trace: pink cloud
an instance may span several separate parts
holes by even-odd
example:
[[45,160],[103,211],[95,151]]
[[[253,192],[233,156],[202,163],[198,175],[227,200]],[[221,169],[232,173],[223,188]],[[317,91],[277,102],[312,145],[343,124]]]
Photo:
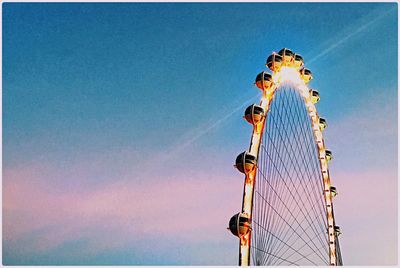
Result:
[[[105,184],[92,189],[88,189],[79,191],[63,190],[47,183],[51,179],[46,175],[49,169],[43,166],[33,166],[20,169],[5,169],[3,183],[3,228],[5,241],[14,242],[29,234],[38,230],[42,231],[40,239],[34,243],[35,250],[45,252],[52,249],[66,241],[83,237],[89,237],[91,242],[88,251],[94,251],[112,247],[118,247],[132,240],[142,239],[148,235],[174,237],[178,239],[202,241],[225,235],[229,236],[224,229],[230,216],[238,209],[241,193],[241,184],[232,184],[226,174],[218,174],[214,175],[197,173],[189,178],[183,173],[173,176],[160,178],[155,185],[154,178],[150,180],[146,177],[141,178],[141,182],[137,183],[138,179],[121,181],[111,184]],[[93,233],[90,229],[102,230],[102,234]],[[236,196],[238,202],[232,202],[232,196]]]

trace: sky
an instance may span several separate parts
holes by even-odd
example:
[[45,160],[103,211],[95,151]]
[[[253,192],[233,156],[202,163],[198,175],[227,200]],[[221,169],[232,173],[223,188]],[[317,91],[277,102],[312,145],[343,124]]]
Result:
[[341,228],[340,242],[344,265],[397,265],[397,57],[397,3],[118,3],[2,3],[2,46],[3,93],[2,262],[7,265],[236,265],[238,260],[238,240],[226,230],[230,217],[241,209],[243,178],[233,167],[235,156],[249,147],[251,127],[242,117],[245,107],[260,100],[260,91],[252,85],[256,75],[266,69],[265,60],[271,52],[287,47],[302,55],[315,76],[309,85],[320,92],[321,101],[316,105],[320,115],[327,119],[328,127],[324,132],[326,144],[335,157],[330,163],[330,174],[339,194],[334,200],[336,222]]

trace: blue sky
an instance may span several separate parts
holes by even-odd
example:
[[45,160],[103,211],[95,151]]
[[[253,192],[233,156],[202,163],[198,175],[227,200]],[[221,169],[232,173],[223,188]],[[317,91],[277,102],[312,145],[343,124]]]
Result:
[[236,155],[248,147],[251,130],[241,116],[247,104],[258,101],[259,92],[252,84],[257,73],[265,69],[265,59],[272,52],[286,46],[303,55],[315,78],[310,85],[320,91],[319,113],[328,120],[326,143],[335,155],[330,167],[333,182],[338,187],[339,195],[335,200],[335,214],[342,229],[342,251],[345,264],[397,264],[397,4],[355,3],[196,3],[54,4],[4,3],[3,8],[3,264],[207,264],[236,265],[238,241],[225,230],[229,217],[241,209],[242,177],[231,167]]

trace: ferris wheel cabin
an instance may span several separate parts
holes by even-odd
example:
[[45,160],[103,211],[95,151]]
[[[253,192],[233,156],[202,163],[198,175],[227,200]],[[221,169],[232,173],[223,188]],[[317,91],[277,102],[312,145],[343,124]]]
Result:
[[313,89],[310,89],[311,102],[314,104],[317,104],[315,103],[319,102],[320,98],[319,92]]
[[330,190],[332,197],[334,197],[338,194],[337,191],[336,187],[332,186],[331,185]]
[[259,123],[263,119],[265,115],[264,110],[261,106],[254,104],[246,108],[244,118],[251,124],[255,125]]
[[335,235],[338,236],[342,234],[340,227],[335,225],[334,228]]
[[286,66],[293,67],[294,65],[294,54],[290,49],[284,48],[277,53],[282,57],[282,59],[283,65]]
[[327,126],[327,124],[326,119],[325,119],[321,117],[319,119],[319,126],[322,132]]
[[266,91],[270,90],[274,84],[273,80],[272,75],[266,72],[262,72],[257,75],[255,83],[257,87],[261,90]]
[[301,69],[299,68],[303,67],[304,63],[302,56],[298,54],[295,54],[294,57],[294,67],[297,69]]
[[309,69],[305,68],[301,68],[299,72],[300,72],[300,76],[306,84],[309,83],[310,79],[311,81],[313,77],[312,74],[312,73]]
[[229,226],[228,228],[232,233],[234,235],[238,237],[240,237],[246,235],[250,230],[251,223],[249,218],[245,216],[245,215],[241,213],[238,213],[231,217],[231,218],[229,222]]
[[242,173],[244,173],[246,174],[252,171],[256,166],[257,161],[256,156],[254,156],[250,154],[247,152],[243,152],[237,156],[236,161],[235,167]]
[[332,151],[328,150],[325,150],[325,155],[327,156],[325,156],[327,161],[329,162],[330,161],[334,158],[333,157]]
[[282,56],[281,56],[278,54],[274,53],[268,57],[267,60],[266,65],[271,71],[275,72],[279,71],[282,66],[283,62]]

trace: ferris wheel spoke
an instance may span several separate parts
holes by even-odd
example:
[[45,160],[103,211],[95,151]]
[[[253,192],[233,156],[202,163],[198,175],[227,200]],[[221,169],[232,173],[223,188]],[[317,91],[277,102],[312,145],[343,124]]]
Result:
[[[298,217],[293,217],[294,219]],[[295,222],[290,223],[293,224]],[[297,226],[296,231],[298,228]],[[307,219],[307,217],[304,218]],[[301,226],[301,225],[302,224],[298,225]],[[289,209],[288,211],[290,211]],[[304,228],[303,230],[305,230]],[[282,201],[282,203],[283,203],[283,202]],[[303,219],[303,221],[304,221],[304,220]],[[310,225],[309,224],[309,226],[310,226]]]
[[[310,182],[314,181],[315,182],[311,184],[314,191],[312,191],[315,200],[321,200],[320,205],[318,208],[320,214],[325,214],[323,210],[324,202],[320,197],[321,196],[324,189],[323,188],[322,180],[319,179],[316,175],[319,170],[318,169],[318,161],[315,155],[316,146],[312,143],[313,139],[312,136],[312,132],[309,139],[306,139],[305,129],[301,127],[303,137],[303,141],[307,141],[307,145],[306,147],[309,158],[313,158],[315,159],[313,163],[313,165],[310,165],[312,169],[310,172],[309,165],[304,165],[307,167],[308,173],[308,178]],[[327,227],[327,222],[325,217],[323,217],[324,222],[321,224],[322,228]],[[297,110],[296,114],[299,118],[299,109],[301,112],[301,109],[299,103],[297,103]],[[303,113],[306,112],[303,106]],[[312,176],[313,178],[315,180],[312,180]],[[320,186],[319,190],[318,186]],[[304,162],[304,157],[303,160]],[[313,176],[310,175],[312,174]]]
[[[275,154],[278,155],[280,154]],[[288,150],[287,148],[286,150]],[[282,162],[283,162],[283,161],[282,160]],[[290,174],[289,173],[289,175],[290,175]],[[300,181],[301,183],[301,180]],[[304,186],[303,187],[304,189]],[[289,191],[290,191],[290,190],[289,189]]]
[[[279,173],[282,180],[285,185],[286,186],[288,191],[293,199],[296,199],[292,192],[290,188],[287,184],[284,179],[284,176],[278,172]],[[300,211],[307,220],[306,214],[305,216],[303,209],[300,207],[305,205],[303,201],[302,204],[297,204]],[[286,173],[288,176],[290,180],[290,182],[294,185],[295,185],[291,177],[291,176],[286,168],[285,169]],[[297,218],[293,216],[293,214],[290,215],[292,215],[294,219],[296,219]],[[289,211],[291,210],[287,208],[288,212]],[[284,203],[283,200],[282,202]]]
[[[324,234],[325,233],[317,233],[319,234],[315,234],[315,236],[310,239],[314,239],[316,236]],[[303,244],[299,249],[299,250],[305,247],[306,245],[307,244]],[[327,247],[325,243],[324,245],[323,243],[322,248],[325,248],[326,250]],[[314,222],[317,218],[314,218],[312,221]],[[286,240],[290,241],[290,238],[292,237],[290,237]],[[286,252],[286,251],[282,253],[283,254],[287,253]],[[306,229],[307,229],[310,227],[308,226]],[[299,234],[302,235],[302,233]],[[290,235],[293,236],[293,234]],[[297,232],[297,227],[296,230]],[[285,239],[284,237],[283,239]],[[278,251],[279,253],[279,250]]]
[[[302,172],[301,177],[304,177],[304,175],[302,171],[301,174]],[[302,185],[302,186],[304,190],[304,185]],[[298,173],[297,170],[296,172]],[[300,181],[301,183],[301,180]]]
[[[298,224],[296,228],[294,228],[294,232],[297,233],[297,231],[302,224],[306,218],[303,218],[302,222],[300,222],[299,226]],[[311,224],[309,225],[304,229],[303,230],[303,231],[299,233],[299,236],[301,236],[306,230],[310,228]],[[282,238],[285,239],[287,234],[289,233],[287,232],[291,229],[286,229],[286,232],[284,237]],[[294,222],[288,224],[290,227],[293,223]],[[314,219],[313,218],[312,223],[316,220]],[[315,204],[316,203],[312,204],[314,206]],[[319,216],[318,214],[316,218]]]
[[[306,167],[305,172],[307,172],[307,176],[306,177],[303,171],[301,171],[301,178],[308,177],[310,180],[311,175],[308,167],[309,165],[308,163],[304,163],[304,151],[303,149],[303,153],[299,154],[300,155],[302,156],[303,166],[305,166]],[[295,103],[297,108],[299,107],[299,103],[297,100],[297,102],[293,100],[295,98],[295,94],[292,94],[292,103]],[[300,147],[305,147],[301,145],[304,145],[304,138],[303,140],[300,146],[298,140],[299,139],[295,139],[297,143],[298,148]],[[305,193],[306,193],[305,188],[305,187],[302,182],[302,180],[299,180],[303,188],[304,192]],[[289,107],[290,111],[288,112],[293,113],[292,106],[294,105],[290,105]],[[295,114],[297,115],[298,120],[299,118],[298,116],[299,114],[298,108]],[[300,135],[301,134],[297,131],[295,134],[296,137]],[[306,194],[308,201],[311,202],[309,195]],[[314,210],[314,206],[312,207],[314,213],[316,214],[318,213]],[[313,183],[312,186],[313,190],[315,187],[315,186]],[[300,131],[302,132],[303,136],[304,137],[304,131]],[[320,192],[321,194],[322,192],[322,188]],[[302,130],[303,130],[303,128],[299,128]],[[321,203],[323,206],[323,201]],[[314,195],[315,197],[315,193],[314,191]],[[319,198],[320,200],[322,199],[320,198]],[[324,214],[322,213],[321,213],[322,215]],[[298,127],[297,130],[299,129]]]
[[[303,259],[308,257],[314,254],[315,252],[313,251],[308,253],[304,256],[303,256],[300,258],[293,261],[295,263],[297,263]],[[274,263],[278,266],[282,264],[282,261],[278,263],[276,262]],[[329,265],[329,262],[327,261],[325,261],[324,264]],[[288,258],[292,257],[290,256],[286,257]],[[322,249],[324,248],[319,248]]]
[[[303,259],[304,258],[306,258],[303,256],[299,259],[294,260],[295,264],[296,263]],[[310,257],[309,256],[315,253],[313,252],[311,252],[307,254],[306,257]],[[325,264],[329,265],[328,259],[326,262],[325,260]],[[279,265],[283,262],[276,264]],[[322,247],[321,249],[323,249]],[[328,255],[328,252],[327,253]]]
[[[313,247],[298,233],[296,231],[291,225],[291,224],[286,221],[279,212],[274,209],[269,203],[267,203],[270,207],[283,221],[290,229],[292,229],[297,236],[312,250],[313,250]],[[304,231],[304,228],[296,221],[302,230]],[[315,245],[310,237],[307,235],[310,240],[314,245],[313,245],[315,248]],[[260,197],[266,201],[258,192],[256,192]],[[322,258],[319,254],[318,256],[323,260],[323,256]]]
[[[302,178],[304,175],[305,174],[302,174]],[[314,208],[314,206],[311,207]],[[296,133],[296,135],[297,135],[297,134]],[[303,172],[302,171],[302,173],[303,173]],[[309,199],[309,198],[308,197],[308,199]],[[315,211],[315,210],[314,209],[314,211]]]
[[[273,169],[273,180],[274,186],[272,187],[266,187],[269,185],[265,185],[265,188],[273,190],[276,189],[275,191],[278,192],[278,196],[282,196],[283,191],[281,191],[285,188],[281,187],[278,190],[277,186],[281,186],[282,185],[278,183],[280,178],[277,175],[276,171],[280,169],[275,169],[277,168]],[[278,202],[278,198],[276,198],[276,195],[270,194],[269,193],[268,197],[273,197],[272,202],[272,204],[275,208],[277,205],[278,209],[281,207],[281,202],[277,203]],[[273,213],[271,218],[268,222],[272,222],[273,224],[271,228],[274,228],[275,225],[279,223],[279,219],[277,219]],[[272,238],[268,236],[268,240],[264,242],[264,246],[266,242],[267,244],[267,249],[268,251],[270,247],[273,243]],[[270,163],[274,163],[277,161],[268,161],[268,157],[264,160]],[[264,176],[264,174],[261,174],[264,178],[269,179],[269,176]],[[269,258],[271,256],[267,255],[263,257]],[[259,180],[260,183],[262,183],[262,180]],[[278,163],[279,166],[282,163]],[[267,213],[265,214],[269,216],[269,214]],[[267,170],[270,172],[271,169]],[[268,262],[268,260],[265,261]],[[270,210],[267,211],[269,212]]]
[[[266,232],[268,233],[279,241],[293,251],[293,254],[297,253],[299,255],[307,259],[307,258],[307,256],[303,255],[300,251],[299,253],[299,249],[295,249],[291,246],[278,237],[276,236],[268,230],[266,229],[261,225],[256,222],[255,222],[258,226]],[[309,261],[313,263],[311,259],[310,261],[308,258]]]
[[282,258],[271,253],[261,249],[257,248],[254,248],[257,250],[269,255],[274,257],[275,258],[279,259],[287,263],[297,266],[299,266],[299,265],[295,263],[288,260]]

